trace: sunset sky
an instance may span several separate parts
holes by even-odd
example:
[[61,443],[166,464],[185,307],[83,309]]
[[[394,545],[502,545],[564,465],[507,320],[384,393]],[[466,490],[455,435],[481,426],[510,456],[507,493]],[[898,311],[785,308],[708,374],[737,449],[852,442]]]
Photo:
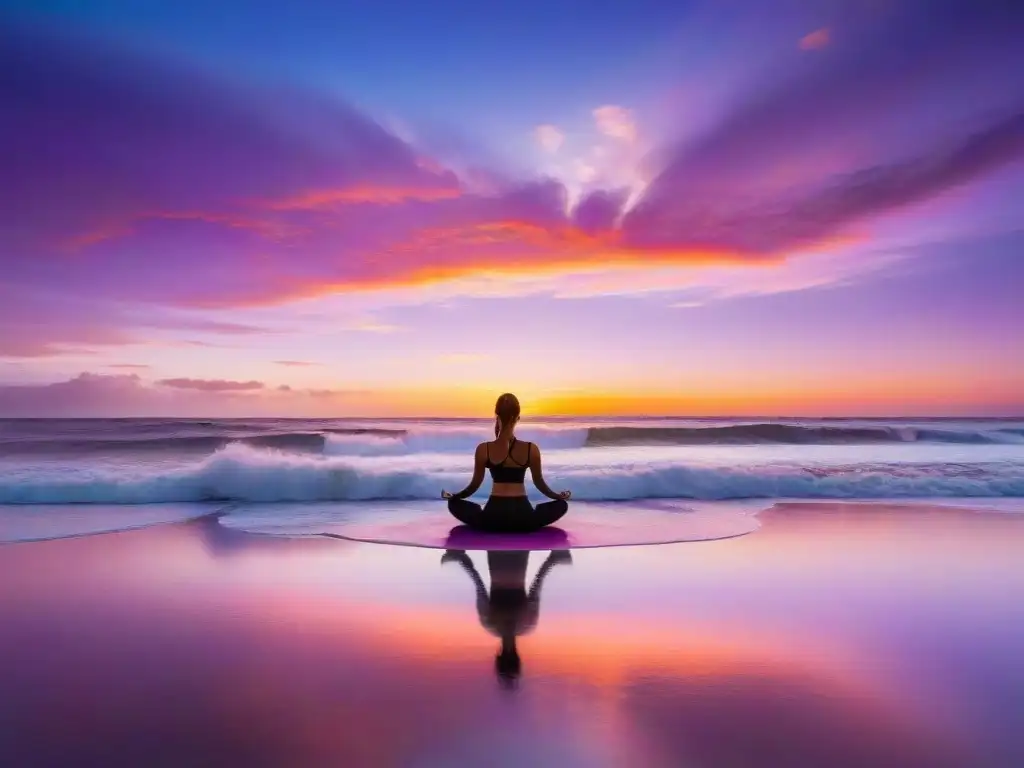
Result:
[[152,1],[11,0],[0,14],[0,415],[486,415],[498,392],[514,390],[533,414],[1015,415],[1024,413],[1024,47],[1024,3],[1003,0],[696,0],[609,2],[523,0],[513,3],[292,0]]

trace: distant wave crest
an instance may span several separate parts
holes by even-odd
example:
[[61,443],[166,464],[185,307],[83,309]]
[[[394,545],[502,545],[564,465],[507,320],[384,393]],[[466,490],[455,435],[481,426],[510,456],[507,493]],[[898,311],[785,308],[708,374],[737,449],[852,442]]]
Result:
[[210,453],[233,443],[252,446],[321,454],[331,441],[348,439],[364,443],[397,438],[404,434],[404,430],[364,429],[334,430],[283,432],[248,435],[228,434],[198,434],[152,435],[140,430],[137,434],[121,437],[74,437],[31,439],[6,442],[2,448],[8,455],[95,453],[147,453],[167,451]]
[[[385,456],[424,453],[463,453],[490,437],[487,427],[415,427],[403,428],[330,428],[319,430],[269,432],[262,434],[240,434],[236,427],[222,431],[161,435],[146,429],[114,437],[101,435],[93,437],[74,436],[6,441],[0,446],[7,455],[176,452],[210,454],[231,444],[332,456]],[[521,429],[521,439],[537,442],[548,450],[655,445],[700,446],[727,445],[843,445],[905,443],[970,444],[1024,444],[1024,428],[976,428],[900,425],[832,425],[771,422],[736,424],[689,426],[616,426],[560,427],[527,426]]]
[[830,444],[859,444],[925,442],[962,444],[985,444],[1024,443],[1024,430],[1004,429],[985,430],[922,428],[911,426],[825,426],[764,422],[758,423],[695,427],[643,427],[623,426],[597,427],[589,429],[586,441],[586,446],[613,446],[667,444],[673,445]]

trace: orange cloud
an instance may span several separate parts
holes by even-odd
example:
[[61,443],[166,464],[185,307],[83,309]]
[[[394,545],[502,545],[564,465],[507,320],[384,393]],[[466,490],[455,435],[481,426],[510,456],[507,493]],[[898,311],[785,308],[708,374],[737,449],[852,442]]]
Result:
[[799,42],[799,47],[804,50],[817,50],[826,47],[831,41],[831,34],[829,28],[823,27],[804,36]]
[[[107,241],[132,235],[138,223],[146,220],[199,221],[239,230],[246,230],[273,240],[301,234],[302,230],[294,225],[280,220],[235,213],[223,213],[196,211],[157,211],[138,214],[123,223],[105,225],[75,236],[65,241],[65,248],[75,251]],[[292,197],[261,203],[259,207],[275,211],[310,211],[355,204],[394,205],[415,201],[434,202],[458,198],[463,192],[455,187],[414,188],[363,185],[338,189],[312,190]]]
[[[562,276],[666,267],[774,265],[784,262],[786,255],[757,255],[710,246],[629,245],[617,229],[588,234],[571,224],[545,226],[517,220],[503,220],[461,226],[425,228],[407,240],[366,254],[366,264],[385,265],[386,269],[358,271],[337,278],[277,280],[266,290],[247,297],[209,298],[191,302],[190,306],[209,308],[248,306],[268,306],[342,293],[417,288],[469,280],[512,278],[544,279]],[[386,332],[396,330],[395,326],[366,323],[351,327],[355,330]]]
[[443,250],[449,253],[454,246],[478,247],[516,245],[521,246],[522,250],[504,253],[503,258],[490,265],[475,260],[463,266],[452,268],[455,272],[489,270],[517,272],[524,267],[543,271],[560,272],[575,266],[606,266],[625,263],[711,263],[739,261],[750,262],[750,255],[713,249],[685,248],[638,248],[625,245],[620,231],[612,231],[590,234],[570,225],[549,228],[523,221],[507,220],[479,224],[458,228],[425,230],[411,243],[392,249],[393,252]]
[[[521,221],[509,220],[451,228],[424,229],[414,240],[387,249],[391,270],[387,276],[354,277],[350,280],[325,286],[312,287],[315,294],[358,289],[419,286],[470,277],[527,275],[537,277],[621,267],[682,266],[721,264],[750,264],[753,258],[748,254],[709,247],[632,247],[624,243],[621,232],[613,231],[590,234],[570,225],[549,228]],[[432,253],[443,255],[443,259],[430,263],[423,257]],[[756,258],[761,263],[770,263],[782,259],[767,256]],[[403,254],[413,257],[404,269],[401,260]]]
[[373,322],[375,321],[364,321],[351,326],[349,330],[371,333],[392,333],[399,330],[399,326],[392,324]]

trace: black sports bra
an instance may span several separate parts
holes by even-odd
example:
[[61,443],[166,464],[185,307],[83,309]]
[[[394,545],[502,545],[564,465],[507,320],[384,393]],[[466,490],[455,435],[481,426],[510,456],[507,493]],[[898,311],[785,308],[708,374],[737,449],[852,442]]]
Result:
[[[491,461],[489,451],[489,444],[484,444],[487,455],[486,465],[490,471],[493,482],[500,483],[523,483],[530,459],[530,453],[532,449],[532,444],[527,442],[528,450],[526,464],[520,465],[511,454],[516,441],[514,437],[509,445],[508,453],[501,462],[495,463]],[[514,464],[505,466],[504,462],[510,460]]]

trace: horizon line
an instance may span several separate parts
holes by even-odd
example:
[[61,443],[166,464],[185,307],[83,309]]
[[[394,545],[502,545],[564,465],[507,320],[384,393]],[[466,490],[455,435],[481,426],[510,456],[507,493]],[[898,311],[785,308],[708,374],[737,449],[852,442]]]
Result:
[[[784,415],[749,414],[701,416],[695,415],[657,415],[611,414],[589,415],[551,414],[535,417],[536,420],[569,419],[578,420],[611,419],[656,420],[805,420],[952,420],[963,419],[986,420],[1024,420],[1024,413],[999,415],[968,414],[944,415]],[[88,420],[98,421],[127,420],[153,420],[176,421],[189,420],[234,421],[284,420],[291,421],[410,421],[421,420],[444,421],[490,421],[494,416],[434,416],[430,415],[396,416],[349,415],[343,416],[274,416],[268,415],[234,416],[188,415],[173,416],[136,414],[115,416],[0,416],[1,421]]]

